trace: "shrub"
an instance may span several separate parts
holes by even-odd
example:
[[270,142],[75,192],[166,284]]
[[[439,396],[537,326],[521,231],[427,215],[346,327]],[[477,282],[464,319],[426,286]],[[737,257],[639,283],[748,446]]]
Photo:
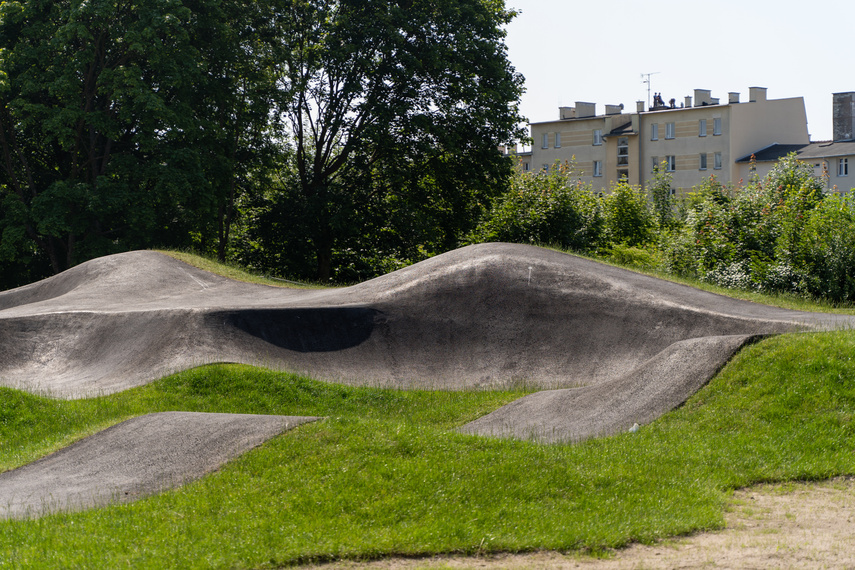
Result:
[[667,169],[667,163],[663,162],[661,165],[655,169],[655,174],[647,187],[654,216],[660,230],[673,227],[677,221],[675,217],[675,200],[672,191],[673,176]]
[[611,192],[603,198],[603,209],[608,239],[614,244],[625,244],[631,247],[645,244],[652,241],[655,224],[654,218],[648,199],[640,188],[621,182],[612,187]]
[[468,242],[505,241],[519,243],[545,243],[580,251],[594,250],[600,245],[603,232],[603,220],[598,201],[589,186],[580,182],[571,163],[558,163],[547,172],[532,173],[519,171],[512,178],[509,190],[497,200],[485,218],[470,236]]
[[833,195],[827,197],[815,208],[810,212],[809,219],[805,225],[796,255],[802,262],[808,292],[819,297],[824,297],[836,302],[855,301],[855,198],[851,194],[844,197]]
[[812,211],[823,202],[822,182],[814,176],[812,168],[791,155],[780,161],[763,181],[753,180],[748,187],[731,187],[723,185],[711,178],[690,195],[687,201],[687,213],[682,227],[664,248],[665,268],[678,273],[695,275],[706,281],[729,287],[801,293],[816,289],[816,285],[808,287],[808,278],[817,271],[807,267],[807,260],[812,254],[804,250],[803,237]]
[[637,247],[629,246],[622,244],[615,244],[606,251],[607,258],[613,262],[623,266],[644,269],[658,269],[662,264],[655,251],[651,251]]

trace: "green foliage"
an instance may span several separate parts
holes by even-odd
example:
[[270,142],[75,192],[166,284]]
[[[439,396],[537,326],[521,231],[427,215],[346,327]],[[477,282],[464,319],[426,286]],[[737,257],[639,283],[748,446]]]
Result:
[[558,163],[546,172],[532,173],[518,170],[512,178],[509,190],[497,201],[470,238],[473,242],[501,241],[521,243],[536,243],[551,244],[578,251],[588,251],[598,248],[603,235],[604,222],[597,197],[592,193],[589,186],[578,181],[573,165],[569,163]]
[[632,186],[625,182],[619,182],[612,187],[610,192],[603,199],[603,209],[607,235],[611,242],[617,244],[625,244],[631,247],[642,245],[649,242],[653,238],[654,220],[649,201],[640,188]]
[[828,275],[820,276],[819,266],[815,250],[809,251],[803,235],[812,218],[812,235],[816,236],[832,228],[819,229],[825,222],[823,215],[813,216],[811,212],[825,204],[821,181],[815,177],[812,168],[792,155],[781,160],[763,180],[755,179],[746,187],[732,188],[722,185],[712,178],[696,190],[688,201],[688,211],[682,228],[675,233],[665,249],[666,267],[673,272],[697,276],[707,281],[726,287],[823,295],[834,301],[846,299],[840,293],[847,289],[839,284],[825,289],[819,285]]
[[381,2],[310,0],[281,15],[291,41],[276,69],[284,92],[277,104],[295,151],[285,195],[298,197],[307,232],[288,239],[303,242],[314,252],[316,277],[324,282],[335,275],[334,256],[373,249],[391,253],[394,237],[407,244],[392,256],[412,260],[419,244],[431,251],[456,247],[462,235],[475,225],[482,205],[502,190],[511,168],[495,148],[523,137],[516,105],[522,90],[522,77],[514,71],[507,58],[503,27],[515,15],[500,2],[477,0],[441,0],[433,2]]
[[802,229],[797,252],[805,277],[805,287],[810,294],[837,302],[855,301],[855,197],[850,194],[844,197],[833,195],[827,197],[809,213],[809,218]]
[[647,187],[650,196],[652,208],[658,225],[661,230],[669,228],[675,223],[675,200],[672,187],[673,180],[673,176],[667,169],[667,163],[663,161],[656,169],[653,178],[650,182]]
[[239,162],[245,170],[262,156],[273,82],[268,71],[270,38],[265,29],[267,3],[232,1],[166,2],[161,0],[88,2],[33,0],[3,3],[0,31],[4,88],[0,94],[0,149],[2,153],[0,223],[0,252],[6,260],[19,259],[35,248],[48,258],[54,272],[99,255],[132,248],[156,245],[189,246],[193,234],[211,238],[227,239],[228,205],[243,183],[236,173]]
[[658,257],[657,252],[632,246],[628,246],[622,243],[613,245],[601,253],[608,261],[626,267],[644,270],[654,270],[661,266],[661,261]]
[[[287,259],[263,267],[274,272],[346,280],[361,279],[457,246],[505,186],[512,167],[494,150],[523,136],[517,106],[523,79],[508,62],[503,28],[515,14],[499,2],[444,0],[428,3],[365,2],[349,0],[250,0],[138,1],[25,0],[0,3],[0,264],[10,268],[25,264],[35,250],[54,273],[95,256],[138,247],[192,247],[223,259],[231,253],[256,265],[281,249]],[[277,218],[277,229],[257,225]]]

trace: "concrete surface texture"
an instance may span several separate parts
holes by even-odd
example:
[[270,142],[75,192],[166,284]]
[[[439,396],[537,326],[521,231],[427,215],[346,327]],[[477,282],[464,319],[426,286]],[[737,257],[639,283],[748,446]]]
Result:
[[377,386],[437,389],[495,388],[522,383],[545,389],[601,384],[624,377],[679,341],[715,336],[768,334],[803,328],[832,327],[849,321],[847,317],[794,312],[735,300],[557,252],[523,245],[487,244],[463,248],[353,287],[322,290],[286,289],[240,283],[207,273],[156,252],[134,252],[95,259],[41,282],[0,294],[0,384],[66,399],[116,392],[152,381],[168,373],[208,362],[241,362],[304,372],[325,380]]
[[128,420],[75,443],[57,452],[16,470],[0,473],[0,518],[18,518],[39,516],[50,512],[76,510],[113,503],[129,502],[196,479],[216,469],[229,460],[282,432],[318,418],[307,417],[175,412],[166,412],[146,415]]
[[[92,260],[49,279],[0,294],[0,385],[63,398],[78,398],[124,390],[206,362],[239,362],[304,372],[324,380],[376,386],[431,389],[492,389],[524,384],[540,390],[460,428],[465,433],[556,441],[575,441],[641,426],[682,403],[714,375],[741,346],[763,334],[851,326],[852,317],[790,311],[739,301],[569,255],[525,245],[481,244],[450,252],[353,287],[321,290],[286,289],[240,283],[202,271],[162,254],[144,250]],[[195,478],[269,437],[312,418],[173,413],[144,416],[116,426],[23,468],[0,474],[0,517],[21,516],[128,500]]]
[[543,390],[464,427],[470,433],[542,438],[548,441],[584,439],[646,423],[677,405],[706,382],[746,342],[758,335],[850,325],[852,317],[791,311],[736,300],[569,255],[525,245],[482,244],[450,252],[356,286],[321,290],[286,289],[240,283],[202,271],[162,254],[144,250],[92,260],[49,279],[0,294],[0,384],[65,399],[119,391],[152,381],[171,372],[210,362],[241,362],[304,372],[325,380],[388,387],[439,389],[497,388],[525,384]]

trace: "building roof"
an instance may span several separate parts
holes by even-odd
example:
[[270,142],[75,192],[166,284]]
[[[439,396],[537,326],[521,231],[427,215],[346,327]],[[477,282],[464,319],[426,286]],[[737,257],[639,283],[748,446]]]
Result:
[[753,155],[756,162],[773,162],[785,157],[791,153],[795,152],[798,158],[806,161],[834,157],[855,155],[855,140],[847,141],[819,141],[806,144],[772,144],[749,155],[738,159],[736,163],[749,163]]

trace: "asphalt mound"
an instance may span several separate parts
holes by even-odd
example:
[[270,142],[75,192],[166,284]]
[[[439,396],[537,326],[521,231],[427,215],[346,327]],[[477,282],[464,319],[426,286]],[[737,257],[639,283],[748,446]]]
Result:
[[[525,245],[483,244],[459,249],[352,287],[321,290],[285,289],[240,283],[208,273],[156,252],[132,252],[93,260],[44,281],[0,294],[0,384],[67,399],[114,392],[148,383],[171,372],[211,362],[239,362],[307,373],[319,379],[361,385],[427,389],[492,389],[524,384],[544,391],[598,387],[599,409],[587,403],[585,409],[607,410],[621,389],[639,390],[639,377],[666,383],[638,412],[623,408],[626,422],[596,422],[605,412],[576,421],[590,426],[583,430],[558,428],[580,413],[569,403],[582,397],[572,390],[548,406],[552,413],[497,411],[495,418],[465,428],[473,433],[521,435],[554,431],[570,439],[613,431],[668,411],[675,399],[662,396],[670,391],[681,394],[705,383],[739,347],[721,337],[743,337],[850,325],[850,317],[789,311],[731,299],[573,256]],[[510,410],[542,401],[532,396]],[[709,354],[703,366],[695,362],[700,354]]]
[[77,510],[110,504],[130,502],[189,482],[217,469],[227,461],[285,431],[319,418],[306,417],[168,412],[147,415],[128,420],[82,440],[26,466],[0,474],[0,518],[23,518],[40,516],[51,512]]

